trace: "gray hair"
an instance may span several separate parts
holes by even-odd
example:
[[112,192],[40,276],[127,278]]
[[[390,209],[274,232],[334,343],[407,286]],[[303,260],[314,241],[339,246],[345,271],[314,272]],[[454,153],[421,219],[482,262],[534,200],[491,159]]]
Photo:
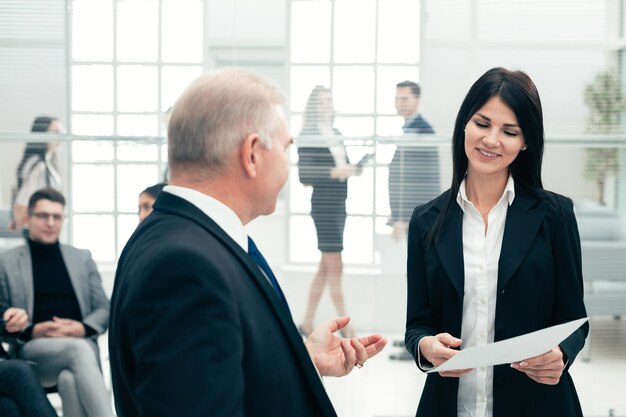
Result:
[[168,128],[168,156],[171,173],[192,168],[198,174],[209,177],[219,173],[244,138],[253,133],[257,133],[266,148],[271,148],[271,137],[283,124],[285,119],[281,104],[286,100],[280,89],[264,78],[246,71],[229,69],[203,74],[189,85],[179,98],[174,106]]

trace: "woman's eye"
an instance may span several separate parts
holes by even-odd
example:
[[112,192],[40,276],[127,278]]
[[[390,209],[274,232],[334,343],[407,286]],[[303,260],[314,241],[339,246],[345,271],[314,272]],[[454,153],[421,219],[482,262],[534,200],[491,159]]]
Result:
[[512,137],[514,137],[518,135],[517,132],[511,131],[504,131],[505,135]]
[[487,128],[488,126],[489,125],[485,123],[480,121],[475,121],[475,124],[480,128]]

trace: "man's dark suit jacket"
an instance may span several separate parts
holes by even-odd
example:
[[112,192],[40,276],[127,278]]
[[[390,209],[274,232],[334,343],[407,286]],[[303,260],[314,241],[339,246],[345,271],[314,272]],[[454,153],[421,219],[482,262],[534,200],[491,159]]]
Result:
[[[495,342],[587,316],[583,299],[580,240],[571,200],[547,191],[537,190],[534,195],[523,191],[516,185],[514,201],[508,209],[498,271],[495,329]],[[435,247],[425,247],[425,235],[444,206],[450,190],[434,200],[416,209],[410,222],[408,248],[408,297],[406,347],[417,360],[418,341],[425,336],[446,332],[457,338],[461,337],[464,285],[464,270],[462,232],[462,212],[457,203],[453,205],[451,218]],[[558,384],[554,386],[539,384],[507,364],[495,366],[493,385],[493,417],[565,417],[582,416],[579,401],[568,369],[583,346],[589,329],[586,323],[562,343],[560,347],[568,364]],[[457,417],[458,378],[442,377],[435,373],[428,375],[416,416]]]
[[332,416],[336,415],[288,310],[254,262],[221,228],[195,206],[185,200],[163,191],[154,205],[154,211],[137,229],[127,244],[119,261],[112,300],[109,340],[113,387],[118,415],[122,417],[148,416],[225,417],[258,416]]
[[[436,197],[441,192],[440,187],[438,153],[436,148],[427,147],[398,146],[395,152],[389,168],[388,187],[392,222],[400,221],[408,222],[415,207],[425,203]],[[402,127],[405,134],[434,134],[434,129],[419,114]]]

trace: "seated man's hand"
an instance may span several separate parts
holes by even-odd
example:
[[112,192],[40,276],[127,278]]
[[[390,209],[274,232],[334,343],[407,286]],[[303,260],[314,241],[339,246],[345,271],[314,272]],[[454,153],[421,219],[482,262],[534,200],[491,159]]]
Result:
[[323,376],[345,376],[356,366],[360,367],[369,359],[382,351],[388,341],[380,335],[375,334],[359,338],[344,339],[334,335],[335,332],[345,327],[350,322],[350,317],[341,317],[324,323],[314,330],[306,341],[305,345],[319,373]]
[[22,330],[28,323],[28,316],[27,312],[23,309],[14,307],[9,307],[11,308],[6,309],[3,315],[3,319],[5,320],[5,328],[7,332],[12,333],[18,332]]
[[52,321],[47,321],[36,324],[33,329],[32,336],[33,338],[42,337],[74,337],[81,338],[85,336],[85,328],[82,323],[74,320],[60,318],[55,316]]

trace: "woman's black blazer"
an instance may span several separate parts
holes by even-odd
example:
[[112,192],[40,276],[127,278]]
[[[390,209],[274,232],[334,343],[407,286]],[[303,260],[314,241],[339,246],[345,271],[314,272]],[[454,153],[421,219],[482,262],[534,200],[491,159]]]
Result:
[[[586,316],[583,295],[580,240],[572,202],[563,196],[542,190],[528,192],[516,186],[514,201],[508,209],[498,271],[495,329],[495,342]],[[418,343],[421,337],[446,332],[460,339],[463,307],[464,281],[464,267],[462,243],[462,212],[458,204],[453,204],[451,216],[435,245],[425,245],[426,235],[448,198],[449,190],[435,200],[416,208],[411,218],[408,241],[408,302],[405,340],[407,348],[417,358]],[[588,332],[587,323],[561,343],[567,365],[558,384],[554,386],[539,384],[507,364],[495,366],[493,386],[493,417],[583,416],[579,401],[568,369],[583,346]],[[416,416],[457,417],[458,378],[445,378],[434,373],[428,375]]]

